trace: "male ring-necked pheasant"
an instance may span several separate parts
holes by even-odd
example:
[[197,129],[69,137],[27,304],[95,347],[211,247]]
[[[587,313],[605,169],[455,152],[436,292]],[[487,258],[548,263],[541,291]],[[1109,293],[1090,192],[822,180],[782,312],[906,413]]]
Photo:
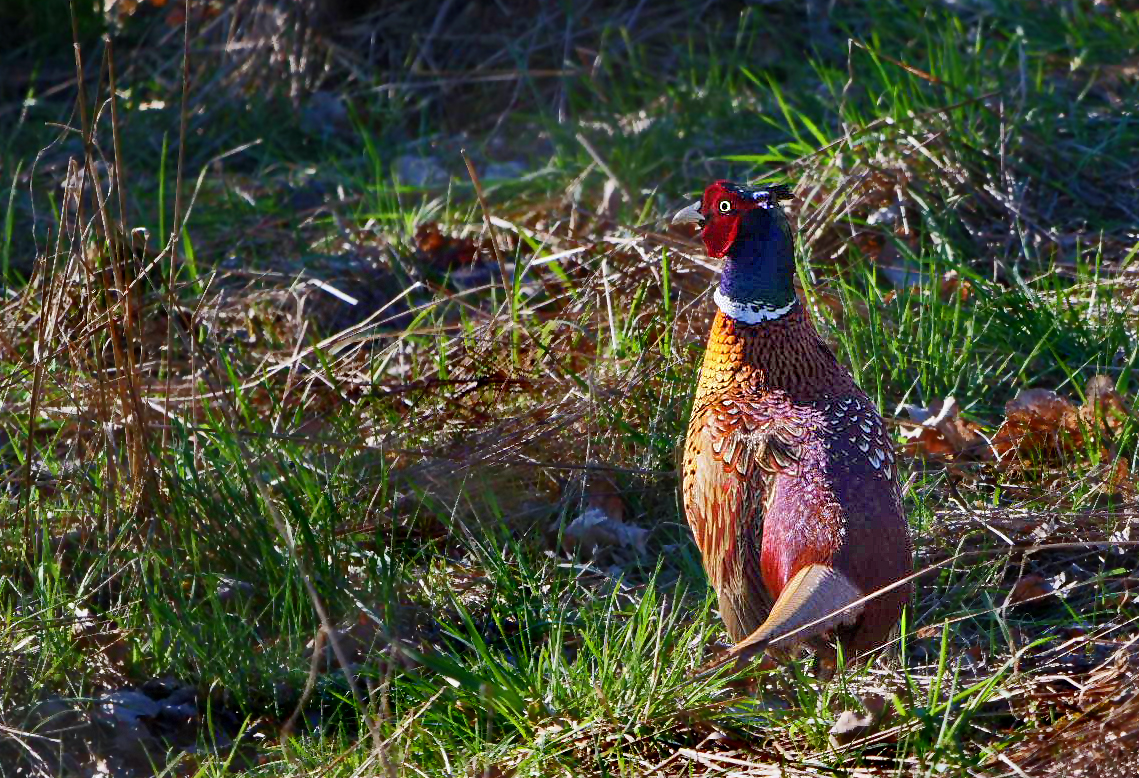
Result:
[[[718,180],[707,188],[701,200],[676,214],[672,223],[698,223],[708,255],[724,261],[714,299],[717,306],[689,422],[682,472],[684,505],[728,633],[736,645],[730,654],[741,659],[769,647],[782,654],[801,644],[810,645],[829,663],[834,660],[829,638],[837,638],[848,658],[884,643],[895,628],[911,588],[904,584],[834,617],[823,618],[912,573],[911,543],[902,509],[892,445],[877,409],[820,337],[794,290],[795,260],[791,227],[778,201],[792,198],[789,188],[779,185],[752,188]],[[780,640],[783,635],[822,619],[819,623]]]

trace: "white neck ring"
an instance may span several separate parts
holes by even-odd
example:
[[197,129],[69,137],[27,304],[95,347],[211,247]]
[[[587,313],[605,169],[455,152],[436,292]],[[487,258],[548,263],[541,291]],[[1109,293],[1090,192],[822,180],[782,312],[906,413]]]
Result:
[[796,298],[782,308],[774,308],[759,302],[741,301],[732,300],[723,294],[718,286],[714,292],[714,300],[721,311],[728,317],[746,324],[754,324],[776,320],[788,314],[797,302]]

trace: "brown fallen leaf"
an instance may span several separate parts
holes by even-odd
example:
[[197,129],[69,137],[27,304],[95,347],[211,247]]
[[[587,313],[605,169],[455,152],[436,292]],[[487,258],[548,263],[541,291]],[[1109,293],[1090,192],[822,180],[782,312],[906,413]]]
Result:
[[844,710],[838,716],[835,723],[830,729],[828,733],[831,744],[836,748],[868,734],[873,730],[874,718],[870,713],[861,713],[849,710]]
[[984,649],[980,643],[973,643],[963,652],[962,656],[967,662],[971,664],[973,668],[977,668],[985,664],[986,656]]
[[[200,23],[217,17],[221,11],[220,4],[214,3],[197,3],[191,6],[193,12],[191,18],[194,23]],[[172,5],[167,12],[164,22],[168,28],[178,28],[184,23],[186,14],[185,1]],[[157,8],[164,8],[167,4],[166,0],[151,0],[150,4]],[[138,2],[132,3],[137,6]]]
[[862,696],[861,701],[865,711],[844,710],[838,716],[835,723],[828,732],[832,747],[836,748],[873,733],[883,721],[889,710],[885,697],[879,694],[872,693]]
[[576,549],[580,549],[584,558],[596,561],[602,558],[612,557],[614,551],[631,550],[638,555],[647,554],[647,538],[650,531],[613,518],[603,509],[596,507],[590,507],[566,527],[562,540],[563,548],[567,553],[572,553]]
[[1020,605],[1033,606],[1041,606],[1053,593],[1052,585],[1043,576],[1036,574],[1029,574],[1020,578],[1014,585],[1005,602],[1006,606],[1016,606]]
[[417,248],[423,260],[444,271],[473,263],[477,255],[477,245],[468,238],[458,238],[442,234],[437,222],[426,222],[418,227],[415,238]]
[[1129,464],[1124,457],[1116,455],[1111,463],[1107,476],[1104,480],[1104,487],[1111,493],[1127,495],[1135,495],[1136,487]]
[[586,491],[586,507],[600,509],[610,518],[619,522],[624,522],[626,515],[626,506],[619,489],[612,479],[603,476],[591,480]]
[[940,624],[934,624],[932,625],[927,625],[920,628],[915,632],[915,638],[921,640],[928,640],[940,637],[944,627]]
[[1114,380],[1107,376],[1097,375],[1090,380],[1085,389],[1085,402],[1079,409],[1080,421],[1099,446],[1102,461],[1108,464],[1101,488],[1112,494],[1132,494],[1136,490],[1126,455],[1121,456],[1117,446],[1117,438],[1131,415],[1131,409],[1127,400],[1116,388]]
[[612,479],[606,476],[596,476],[591,479],[585,491],[585,510],[562,530],[560,523],[556,522],[547,529],[552,537],[561,532],[561,547],[564,552],[571,555],[578,551],[583,559],[599,564],[623,564],[646,554],[649,531],[626,521],[626,505],[618,487]]
[[942,300],[948,301],[955,294],[963,301],[968,300],[972,293],[972,285],[968,280],[960,278],[958,271],[952,270],[947,272],[942,276],[940,290]]
[[[416,649],[411,640],[398,637],[390,638],[373,618],[361,611],[353,622],[345,622],[336,628],[334,636],[349,663],[353,665],[369,662],[391,662],[403,669],[410,669],[415,663],[404,649]],[[327,634],[322,628],[315,637],[307,643],[302,656],[312,663],[316,654],[314,665],[316,672],[328,672],[339,668],[339,663]]]
[[903,431],[904,447],[911,455],[927,457],[946,457],[958,460],[983,460],[991,457],[990,447],[979,431],[979,426],[960,418],[957,402],[952,396],[936,401],[926,407],[910,405],[903,406],[911,419],[919,425]]
[[1085,392],[1086,402],[1079,410],[1080,419],[1090,428],[1109,433],[1118,433],[1130,416],[1130,409],[1125,399],[1115,388],[1115,383],[1109,376],[1097,375],[1088,382]]
[[1014,457],[1041,457],[1054,460],[1079,447],[1083,441],[1079,411],[1071,401],[1048,389],[1034,388],[1021,390],[1005,407],[1006,417],[993,439],[992,446],[1001,462],[1008,462]]
[[86,607],[76,604],[70,604],[72,647],[84,652],[86,664],[93,673],[93,677],[106,686],[111,687],[124,683],[130,663],[131,650],[126,633],[113,620],[102,618]]

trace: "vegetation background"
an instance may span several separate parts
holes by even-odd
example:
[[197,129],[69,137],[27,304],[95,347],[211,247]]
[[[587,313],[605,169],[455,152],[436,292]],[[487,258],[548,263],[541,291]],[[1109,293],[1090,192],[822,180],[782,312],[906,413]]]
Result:
[[[1139,233],[1139,9],[1121,0],[782,2],[231,0],[3,0],[0,16],[0,773],[16,775],[408,775],[503,776],[1139,775],[1135,382]],[[674,463],[710,313],[715,270],[690,235],[668,230],[667,216],[718,177],[795,184],[803,296],[825,336],[882,409],[896,438],[921,579],[900,640],[869,665],[820,682],[807,656],[788,667],[686,682],[724,641],[677,497]]]

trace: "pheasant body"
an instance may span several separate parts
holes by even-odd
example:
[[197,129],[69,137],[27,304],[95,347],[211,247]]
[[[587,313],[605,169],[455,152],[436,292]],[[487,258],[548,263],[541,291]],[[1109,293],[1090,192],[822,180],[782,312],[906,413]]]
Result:
[[[841,613],[843,607],[906,577],[912,569],[910,540],[902,509],[892,445],[877,410],[822,340],[796,297],[792,285],[793,257],[789,226],[777,204],[778,190],[749,190],[719,181],[707,190],[699,212],[709,255],[727,257],[716,300],[719,307],[711,330],[690,417],[682,469],[683,502],[711,583],[719,595],[720,612],[737,652],[773,647],[784,651],[804,642],[829,654],[826,638],[835,635],[848,655],[861,653],[884,642],[894,628],[910,592],[905,584]],[[733,217],[722,205],[727,200],[739,222],[719,225],[716,219]]]

